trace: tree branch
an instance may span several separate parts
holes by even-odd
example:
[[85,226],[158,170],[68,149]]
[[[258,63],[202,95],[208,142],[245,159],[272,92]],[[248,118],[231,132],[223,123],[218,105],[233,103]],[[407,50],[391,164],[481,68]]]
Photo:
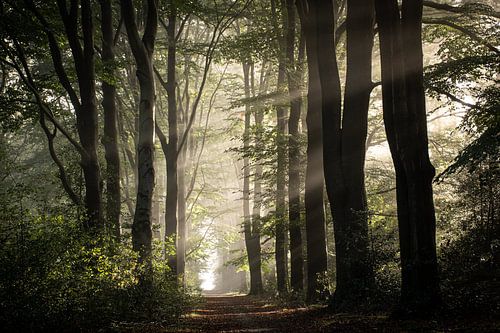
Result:
[[81,200],[79,196],[74,192],[70,185],[64,165],[58,157],[54,145],[54,138],[56,137],[57,129],[58,128],[54,128],[54,131],[51,133],[46,124],[45,119],[45,113],[40,106],[40,124],[48,140],[49,153],[52,159],[58,168],[59,172],[59,177],[61,181],[63,187],[65,191],[69,197],[75,205],[81,205]]
[[79,112],[80,106],[80,101],[76,93],[71,84],[67,74],[64,68],[61,52],[53,31],[51,29],[50,25],[42,14],[38,10],[34,4],[32,0],[24,0],[27,7],[34,15],[37,19],[41,25],[47,37],[49,43],[49,47],[54,68],[60,82],[63,87],[66,91],[76,112]]
[[425,18],[421,21],[425,24],[431,24],[444,25],[452,28],[463,33],[468,36],[473,40],[489,49],[491,51],[499,55],[500,55],[500,50],[495,47],[487,41],[478,36],[478,35],[469,29],[454,23],[445,19],[437,19]]
[[[58,121],[54,118],[53,114],[48,106],[44,103],[42,98],[40,94],[37,89],[26,61],[23,50],[18,43],[14,39],[14,44],[16,47],[16,51],[24,69],[24,71],[14,62],[10,63],[5,61],[4,62],[15,69],[21,79],[26,86],[33,94],[39,107],[42,108],[45,114],[48,118],[54,125],[68,140],[77,150],[82,156],[86,156],[86,152],[80,144],[74,139],[71,136]],[[4,50],[8,53],[14,61],[14,57],[9,50],[6,44],[0,39],[0,44]]]
[[[195,118],[198,105],[208,76],[208,72],[212,61],[215,48],[218,44],[224,33],[239,16],[248,6],[252,0],[247,0],[241,10],[237,13],[233,15],[224,15],[218,22],[215,27],[205,58],[205,63],[203,76],[198,91],[198,93],[194,101],[190,117],[187,125],[178,146],[176,155],[178,155],[186,141],[190,130],[193,124]],[[238,2],[238,1],[234,1],[228,10],[229,13]]]
[[444,95],[453,101],[461,104],[464,106],[471,108],[475,108],[477,106],[476,105],[469,103],[466,102],[457,97],[450,93],[446,91],[433,86],[429,86],[428,89],[432,90],[439,94]]
[[147,0],[147,17],[144,34],[142,40],[146,49],[150,55],[153,53],[155,41],[157,30],[157,23],[158,19],[157,4],[156,0]]
[[493,10],[490,6],[490,9],[485,9],[487,8],[484,4],[478,3],[469,3],[466,5],[458,6],[454,6],[446,4],[439,3],[432,1],[424,0],[423,5],[427,7],[450,12],[462,14],[466,14],[470,12],[471,6],[475,5],[477,6],[473,7],[476,12],[482,15],[490,16],[500,18],[500,12]]

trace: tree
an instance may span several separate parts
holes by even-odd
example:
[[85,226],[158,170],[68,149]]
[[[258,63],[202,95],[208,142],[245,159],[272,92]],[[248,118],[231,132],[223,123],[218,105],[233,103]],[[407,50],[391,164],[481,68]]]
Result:
[[155,86],[153,66],[153,55],[157,29],[157,5],[155,0],[147,0],[146,21],[142,40],[139,34],[136,14],[132,0],[121,0],[121,11],[127,33],[130,46],[136,62],[136,72],[139,83],[140,92],[139,113],[139,133],[137,149],[138,181],[136,206],[132,229],[132,237],[133,249],[139,253],[139,261],[145,263],[147,270],[151,269],[152,233],[151,227],[152,219],[152,200],[154,185],[154,137],[155,119],[154,115],[155,107]]
[[176,95],[176,25],[177,13],[176,6],[172,0],[169,4],[167,33],[168,47],[167,70],[167,78],[166,87],[168,102],[168,144],[165,154],[167,169],[167,188],[165,210],[165,241],[171,241],[174,245],[175,253],[168,255],[168,265],[176,276],[178,272],[177,249],[177,243],[178,223],[177,216],[178,194],[178,181],[177,162],[179,145],[178,142],[178,130],[177,125],[178,115]]
[[41,25],[48,39],[51,56],[56,73],[61,84],[67,92],[76,115],[77,121],[77,128],[81,146],[77,148],[81,156],[81,165],[85,181],[85,204],[87,217],[85,227],[90,230],[96,230],[103,229],[103,222],[101,197],[100,170],[97,154],[98,120],[95,86],[95,72],[93,20],[91,1],[81,0],[81,37],[79,33],[79,1],[71,1],[69,9],[65,1],[57,1],[59,14],[64,26],[65,33],[71,52],[77,77],[79,96],[72,85],[63,64],[61,51],[56,38],[47,19],[31,0],[25,0],[26,6],[34,15]]
[[320,70],[317,58],[318,43],[316,31],[318,28],[316,20],[316,9],[313,2],[303,1],[297,1],[296,5],[300,16],[301,25],[306,42],[306,47],[308,71],[307,116],[307,160],[305,188],[306,233],[307,253],[307,298],[312,301],[325,294],[325,288],[319,284],[319,275],[324,274],[327,269],[326,238],[324,209],[323,202],[323,192],[324,184],[322,151],[323,147],[321,108],[321,87],[319,77]]
[[300,89],[299,82],[302,76],[302,68],[304,60],[304,49],[305,45],[303,35],[300,33],[300,38],[298,56],[297,60],[295,59],[296,37],[296,11],[293,0],[286,0],[286,54],[288,91],[290,100],[290,111],[288,123],[288,180],[289,224],[290,248],[290,282],[292,290],[299,291],[303,289],[304,270],[303,263],[301,224],[300,160],[299,125],[301,115],[302,99],[300,95]]
[[[261,265],[260,222],[260,208],[257,217],[255,213],[255,203],[254,206],[254,213],[252,217],[250,214],[250,164],[249,157],[245,155],[243,163],[243,220],[244,235],[248,258],[250,273],[250,290],[249,294],[253,295],[257,295],[263,292]],[[248,102],[245,106],[244,131],[243,137],[244,149],[248,149],[250,142],[250,134],[251,112]],[[245,97],[248,101],[251,95],[250,80],[250,74],[251,64],[243,63],[244,85]]]
[[347,0],[346,30],[347,36],[347,70],[344,102],[342,111],[340,77],[336,59],[335,42],[335,26],[334,9],[331,1],[318,1],[317,6],[317,26],[318,64],[321,69],[319,74],[321,86],[323,128],[329,128],[323,132],[323,151],[326,186],[334,224],[336,260],[336,285],[334,306],[355,306],[373,286],[373,272],[370,261],[368,234],[368,210],[365,190],[364,173],[370,93],[372,89],[371,70],[374,23],[374,6],[372,1],[358,0]]
[[[276,104],[277,128],[277,160],[276,183],[276,206],[275,243],[275,255],[276,267],[277,289],[280,295],[287,291],[287,262],[286,239],[286,222],[285,218],[286,206],[285,198],[286,182],[286,147],[284,141],[286,133],[286,112],[284,105]],[[278,17],[276,1],[271,0],[271,12],[273,19],[277,43],[278,61],[278,68],[277,89],[278,93],[283,94],[285,89],[286,81],[286,58],[284,30],[279,28],[279,22],[284,20]],[[283,18],[285,14],[283,6],[283,2],[281,2],[281,15]]]
[[422,22],[422,1],[403,1],[401,12],[396,1],[390,0],[375,0],[376,14],[380,40],[384,118],[386,132],[396,173],[398,219],[400,242],[402,284],[400,309],[402,314],[431,313],[438,307],[440,302],[435,233],[436,223],[433,200],[432,181],[435,173],[434,168],[429,159],[425,99],[423,79],[422,40],[421,36]]
[[118,240],[120,237],[121,190],[120,185],[120,162],[118,142],[117,115],[115,78],[114,80],[115,57],[114,53],[115,39],[113,24],[113,8],[110,0],[100,0],[101,14],[102,50],[102,60],[106,74],[105,79],[102,80],[102,94],[103,96],[102,105],[104,112],[104,134],[103,143],[105,148],[106,166],[106,192],[107,196],[106,211],[106,219],[109,226],[113,231],[113,234]]

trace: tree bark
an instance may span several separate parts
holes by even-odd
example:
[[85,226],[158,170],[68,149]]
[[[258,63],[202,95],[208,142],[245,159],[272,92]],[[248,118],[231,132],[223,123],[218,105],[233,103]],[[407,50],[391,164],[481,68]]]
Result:
[[336,288],[334,302],[335,307],[355,306],[365,297],[373,284],[373,271],[371,266],[369,252],[367,208],[364,178],[365,147],[367,134],[369,99],[372,88],[371,73],[371,60],[373,41],[374,9],[372,1],[348,0],[346,25],[347,35],[347,71],[344,109],[342,113],[340,77],[336,60],[335,41],[335,24],[334,9],[331,1],[317,1],[318,24],[317,29],[318,37],[318,62],[321,69],[320,75],[322,94],[323,127],[332,129],[323,133],[323,146],[326,186],[334,223],[336,262]]
[[121,10],[131,49],[135,59],[140,90],[139,117],[139,133],[137,149],[138,182],[136,208],[132,228],[132,237],[133,249],[139,253],[139,261],[146,265],[146,274],[142,277],[149,280],[151,271],[152,232],[151,228],[152,220],[152,201],[155,175],[154,164],[155,95],[155,85],[153,67],[153,55],[157,29],[158,14],[156,0],[147,0],[147,7],[146,23],[142,39],[140,38],[136,22],[136,15],[132,0],[121,0]]
[[323,160],[322,151],[323,147],[321,101],[321,85],[319,79],[319,74],[316,29],[316,9],[312,2],[302,1],[297,1],[298,10],[301,17],[301,23],[306,41],[306,48],[309,80],[307,106],[307,160],[305,188],[306,232],[307,254],[307,300],[313,301],[326,296],[326,288],[319,283],[319,277],[327,271],[326,237],[323,198],[324,179],[323,172]]
[[[276,207],[276,227],[275,231],[276,235],[275,251],[277,286],[277,291],[281,294],[287,291],[287,264],[286,241],[286,203],[285,199],[286,191],[286,148],[284,140],[286,133],[286,118],[284,106],[276,106],[277,113],[278,141],[277,172]],[[279,64],[278,87],[285,85],[285,64]]]
[[[197,163],[186,194],[186,170],[191,169],[195,150],[193,142],[192,135],[189,135],[191,144],[184,144],[180,149],[178,159],[178,222],[179,226],[178,247],[178,273],[181,278],[184,286],[186,283],[185,271],[186,259],[186,245],[188,234],[188,230],[186,212],[186,202],[192,192],[195,184],[197,173],[198,163]],[[181,133],[187,130],[187,122],[189,110],[191,109],[189,89],[190,87],[190,67],[191,55],[186,54],[184,59],[185,63],[184,72],[184,93],[185,101],[184,112],[179,112],[179,129]],[[189,26],[187,26],[185,35],[189,36]],[[199,156],[200,157],[203,150],[203,143]],[[207,127],[209,119],[207,115]]]
[[[178,226],[177,249],[177,272],[180,279],[185,283],[185,268],[186,246],[187,237],[186,214],[186,179],[185,175],[186,165],[186,158],[188,146],[187,144],[180,149],[178,157],[178,170],[177,168],[178,176]],[[180,126],[179,127],[181,134],[185,128],[185,114],[183,117],[179,117]]]
[[101,204],[100,168],[97,155],[98,117],[95,88],[95,76],[94,45],[92,15],[91,5],[90,1],[82,1],[81,6],[83,45],[83,58],[77,57],[75,61],[81,64],[76,65],[80,91],[81,104],[80,109],[77,111],[80,115],[77,120],[77,126],[81,142],[87,153],[81,161],[85,182],[85,200],[88,213],[88,227],[92,229],[103,229],[102,209]]
[[435,238],[435,216],[432,189],[432,180],[434,176],[434,168],[429,160],[425,100],[423,81],[423,61],[421,31],[422,19],[422,1],[403,1],[401,14],[396,0],[376,0],[376,14],[379,31],[381,54],[384,121],[396,175],[399,232],[400,242],[402,281],[400,307],[401,315],[422,314],[432,313],[440,304],[439,282]]
[[[245,156],[243,170],[244,177],[243,182],[243,210],[244,220],[243,225],[250,272],[250,295],[256,295],[261,294],[263,290],[261,266],[260,228],[257,221],[250,216],[250,167],[249,158]],[[249,105],[245,104],[245,124],[243,138],[245,151],[249,148],[250,142],[250,123],[251,111]],[[248,100],[251,96],[250,89],[250,64],[243,64],[245,98]]]
[[[287,264],[286,241],[286,219],[285,215],[286,207],[286,202],[285,198],[286,192],[286,148],[284,140],[286,133],[286,111],[284,105],[276,105],[278,137],[277,135],[277,163],[276,196],[276,213],[275,236],[275,257],[276,267],[277,289],[278,293],[283,295],[287,290]],[[279,20],[277,12],[276,1],[271,0],[271,8],[275,31],[277,37],[278,61],[278,70],[277,91],[281,94],[285,94],[286,76],[286,55],[284,35],[278,24]],[[284,6],[283,0],[281,3],[281,10],[283,18]]]
[[[120,214],[121,200],[120,177],[120,162],[118,142],[117,117],[116,96],[116,88],[114,82],[102,80],[102,90],[103,98],[102,103],[104,114],[104,135],[103,142],[105,150],[105,155],[107,167],[106,172],[106,190],[107,194],[106,213],[106,219],[110,230],[116,239],[120,240]],[[108,77],[114,77],[115,56],[114,53],[114,39],[113,18],[112,5],[110,0],[100,0],[101,14],[102,46],[102,60]]]
[[[101,201],[100,168],[98,161],[97,154],[98,117],[95,88],[95,71],[93,21],[91,2],[87,0],[81,0],[81,10],[79,11],[78,1],[72,1],[68,9],[66,1],[58,0],[57,4],[73,59],[79,88],[79,97],[72,85],[63,64],[62,55],[56,38],[48,21],[36,7],[32,0],[25,0],[27,7],[40,22],[47,37],[51,56],[55,71],[62,86],[67,92],[77,118],[77,127],[80,143],[77,147],[81,157],[81,165],[85,181],[85,198],[84,202],[87,215],[83,227],[89,231],[103,230],[104,225],[102,216]],[[81,11],[81,21],[77,18]],[[81,26],[81,37],[78,31]]]
[[169,139],[166,157],[167,181],[166,204],[165,222],[166,226],[166,240],[173,242],[175,253],[168,255],[168,264],[173,274],[177,276],[177,237],[178,229],[177,219],[178,187],[177,155],[178,147],[177,118],[176,83],[176,43],[175,41],[176,8],[173,1],[169,1],[169,7],[167,32],[168,42],[167,76],[168,118],[168,137]]
[[299,125],[301,110],[302,100],[300,96],[300,88],[298,82],[300,78],[300,63],[295,64],[295,36],[296,18],[295,13],[294,0],[286,0],[286,11],[287,15],[286,26],[286,53],[288,89],[290,101],[290,112],[288,124],[288,131],[289,135],[288,146],[288,166],[289,182],[288,189],[289,211],[289,227],[291,264],[290,267],[290,282],[292,290],[296,292],[303,290],[303,281],[304,277],[303,270],[302,238],[301,233],[301,218],[300,213],[301,209],[300,186],[300,166]]

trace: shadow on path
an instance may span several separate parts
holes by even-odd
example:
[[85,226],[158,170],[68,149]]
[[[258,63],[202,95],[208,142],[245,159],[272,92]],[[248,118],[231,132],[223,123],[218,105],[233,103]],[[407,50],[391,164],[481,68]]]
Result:
[[233,295],[205,295],[205,302],[192,312],[182,317],[181,321],[173,328],[167,328],[160,332],[297,332],[301,333],[310,332],[463,332],[500,332],[500,322],[499,318],[492,319],[473,316],[466,318],[459,316],[442,318],[435,320],[392,320],[385,314],[376,315],[337,313],[333,314],[323,307],[297,308],[285,308],[271,304],[261,298],[249,296]]
[[312,310],[304,308],[285,309],[268,303],[260,298],[251,296],[245,296],[211,295],[205,297],[205,302],[200,307],[184,317],[181,321],[180,328],[167,332],[305,332],[321,332],[320,327],[316,325],[317,314]]

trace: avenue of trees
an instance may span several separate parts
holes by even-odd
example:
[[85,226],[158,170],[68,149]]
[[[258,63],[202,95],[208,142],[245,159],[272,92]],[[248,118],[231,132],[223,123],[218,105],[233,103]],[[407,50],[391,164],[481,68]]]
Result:
[[15,331],[75,327],[91,329],[122,321],[174,321],[197,302],[202,273],[210,269],[217,274],[216,290],[268,295],[293,304],[326,304],[332,312],[385,311],[401,317],[430,317],[447,310],[483,313],[498,311],[500,256],[500,11],[495,1],[355,0],[52,0],[0,0],[0,300],[0,326]]

